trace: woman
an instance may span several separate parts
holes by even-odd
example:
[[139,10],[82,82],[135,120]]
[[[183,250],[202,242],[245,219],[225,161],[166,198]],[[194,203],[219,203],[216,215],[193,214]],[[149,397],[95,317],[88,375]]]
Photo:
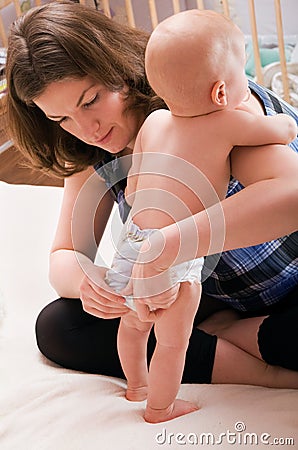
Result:
[[[130,155],[137,133],[145,117],[152,111],[164,106],[148,85],[144,72],[144,51],[148,37],[146,33],[119,25],[92,9],[78,4],[54,2],[34,9],[18,20],[11,30],[7,62],[8,110],[11,132],[16,145],[39,167],[65,177],[64,197],[56,235],[51,252],[50,277],[52,284],[61,298],[51,303],[41,312],[36,325],[37,341],[41,352],[50,359],[68,368],[115,376],[123,377],[116,347],[116,339],[119,317],[127,312],[123,297],[112,292],[104,282],[106,268],[93,265],[96,251],[112,209],[114,198],[118,201],[121,215],[124,220],[128,210],[123,194]],[[203,286],[206,300],[212,304],[215,298],[256,317],[239,321],[237,312],[224,311],[200,324],[202,331],[194,326],[187,354],[183,381],[199,383],[244,383],[278,387],[298,387],[297,336],[294,326],[298,316],[297,295],[297,207],[297,154],[287,147],[267,146],[262,148],[235,149],[231,156],[232,180],[227,198],[221,204],[226,224],[223,254],[215,257],[219,262],[215,268],[211,257],[207,258],[205,266],[211,272]],[[195,219],[200,234],[198,257],[222,251],[222,228],[215,208],[198,214]],[[252,83],[251,109],[258,114],[275,114],[274,105],[293,116],[295,112]],[[135,269],[144,279],[160,270],[159,263],[168,264],[172,257],[171,237],[176,231],[169,226],[164,232],[166,249],[155,262]],[[159,298],[164,305],[171,301],[174,291],[170,289]],[[209,217],[214,217],[212,228],[214,239],[210,237]],[[150,337],[149,357],[154,349],[154,336]],[[186,229],[188,246],[193,248],[189,233]],[[270,341],[273,332],[277,336],[273,346]],[[250,246],[248,250],[232,250],[244,246]],[[256,245],[272,239],[277,239],[270,243]],[[292,147],[298,149],[297,141]]]

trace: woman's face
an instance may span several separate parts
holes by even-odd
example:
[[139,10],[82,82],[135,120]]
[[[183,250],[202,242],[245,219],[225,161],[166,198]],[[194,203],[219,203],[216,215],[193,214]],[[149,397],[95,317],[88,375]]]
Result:
[[51,83],[40,96],[34,99],[34,103],[42,110],[49,119],[58,122],[63,129],[88,144],[100,147],[111,153],[117,153],[127,147],[132,147],[136,136],[143,121],[144,117],[139,112],[131,111],[125,112],[127,105],[124,98],[123,92],[112,92],[89,76],[79,79],[68,79]]

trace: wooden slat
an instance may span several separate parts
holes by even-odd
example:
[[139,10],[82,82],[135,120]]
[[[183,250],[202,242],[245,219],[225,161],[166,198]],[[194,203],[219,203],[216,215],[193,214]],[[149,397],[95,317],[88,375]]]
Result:
[[258,38],[256,19],[255,10],[254,0],[249,0],[249,9],[251,28],[254,57],[254,61],[257,81],[258,83],[263,84],[263,75],[261,63],[259,47]]
[[104,13],[107,17],[111,18],[111,12],[110,7],[109,0],[103,0],[103,9]]
[[13,2],[14,4],[17,17],[20,17],[22,14],[20,3],[18,0],[13,0]]
[[[18,0],[0,0],[0,12],[1,14],[1,10],[12,4],[14,5],[15,12],[17,17],[21,16],[22,13],[21,10],[20,4]],[[0,37],[2,42],[2,46],[7,47],[7,36],[6,31],[3,20],[2,15],[0,15]]]
[[0,16],[0,36],[2,44],[3,47],[7,47],[7,37],[6,32],[3,21],[1,15]]
[[226,17],[230,18],[229,2],[228,0],[222,0],[223,12]]
[[131,0],[125,0],[125,4],[127,16],[128,22],[130,26],[135,27],[135,21],[133,9]]
[[0,9],[2,9],[9,5],[11,2],[12,4],[12,0],[0,0]]
[[179,0],[172,0],[173,6],[173,10],[175,15],[176,14],[180,12],[180,4]]
[[284,44],[283,30],[282,19],[281,7],[280,0],[274,0],[275,6],[276,22],[277,28],[278,42],[280,61],[281,67],[282,81],[285,101],[290,102],[288,76],[286,60]]
[[148,0],[149,9],[150,13],[151,21],[153,29],[158,25],[158,18],[157,13],[155,0]]
[[199,10],[203,10],[205,9],[204,2],[203,0],[197,0],[197,7]]

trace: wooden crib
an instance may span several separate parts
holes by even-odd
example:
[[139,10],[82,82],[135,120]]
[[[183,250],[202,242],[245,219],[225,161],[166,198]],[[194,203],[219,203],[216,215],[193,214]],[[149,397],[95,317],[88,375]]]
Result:
[[[0,0],[0,37],[2,44],[2,46],[6,47],[7,45],[7,30],[4,23],[3,16],[2,12],[10,5],[13,5],[14,10],[15,14],[15,18],[21,16],[24,10],[29,8],[29,6],[28,2],[24,1],[22,2],[18,0]],[[39,5],[41,4],[41,0],[34,0],[34,2],[30,2],[30,6],[33,5]],[[23,8],[22,5],[26,6],[25,5],[27,2],[27,8]]]
[[[284,98],[287,102],[290,102],[288,76],[287,65],[285,51],[283,27],[281,0],[273,0],[276,19],[276,30],[278,41],[278,45],[281,68],[282,82],[283,86]],[[261,62],[259,44],[256,13],[255,10],[255,0],[245,0],[248,2],[252,41],[255,65],[256,80],[259,84],[263,84],[263,72]],[[138,26],[134,13],[135,3],[131,0],[123,0],[126,12],[127,22],[133,27]],[[157,3],[163,0],[147,0],[150,17],[151,21],[152,29],[158,24],[159,20],[157,9]],[[230,17],[230,0],[219,0],[218,3],[221,8],[223,14]],[[107,16],[111,17],[111,13],[110,0],[102,0],[96,4],[100,5],[103,11]],[[168,15],[175,14],[181,11],[180,0],[172,0],[172,10],[168,10]],[[201,10],[205,9],[204,0],[196,0],[196,7]],[[89,3],[91,0],[79,0],[83,3]]]
[[[271,0],[274,5],[276,20],[276,33],[278,41],[279,56],[283,90],[283,96],[286,101],[290,102],[289,90],[288,71],[285,52],[281,0]],[[161,19],[158,16],[158,8],[165,0],[119,0],[118,3],[123,3],[123,8],[125,11],[125,19],[131,26],[135,27],[139,26],[135,15],[136,4],[139,8],[143,3],[147,8],[151,23],[152,30],[156,26]],[[250,31],[253,49],[256,82],[263,85],[263,72],[261,63],[258,34],[258,22],[256,16],[254,0],[242,0],[247,2],[249,10],[250,26]],[[21,5],[26,2],[19,0],[0,0],[0,38],[4,47],[7,46],[7,30],[4,25],[3,21],[2,12],[8,5],[13,4],[15,9],[15,15],[19,17],[22,13]],[[97,8],[103,11],[107,16],[111,17],[111,6],[113,2],[109,0],[80,0],[80,2]],[[226,16],[230,17],[230,8],[232,0],[216,0],[212,3]],[[166,15],[176,14],[182,10],[181,4],[186,2],[178,0],[168,1],[169,7]],[[205,9],[207,1],[201,0],[196,0],[191,3],[200,10]],[[31,5],[37,5],[41,3],[41,0],[32,0]]]

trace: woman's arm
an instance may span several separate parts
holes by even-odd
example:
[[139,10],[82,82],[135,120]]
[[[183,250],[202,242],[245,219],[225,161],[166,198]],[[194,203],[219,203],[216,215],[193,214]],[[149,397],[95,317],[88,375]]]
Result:
[[[229,204],[226,216],[226,225],[228,232],[226,236],[225,250],[259,244],[289,234],[298,230],[298,154],[289,147],[280,145],[272,145],[264,147],[240,148],[235,148],[231,155],[231,171],[234,177],[240,181],[246,188],[236,195],[226,200]],[[239,224],[244,228],[241,232],[232,218],[233,212],[237,211]],[[231,236],[237,231],[235,237]]]
[[[211,207],[177,223],[164,228],[150,237],[150,244],[146,241],[141,253],[142,257],[146,256],[145,262],[150,261],[150,264],[135,264],[133,274],[133,278],[149,279],[160,274],[172,265],[198,257],[238,248],[255,245],[292,233],[298,229],[298,154],[288,147],[277,145],[249,148],[235,148],[231,156],[232,173],[246,188],[234,195]],[[151,290],[152,281],[146,285],[143,280],[138,285],[138,289],[144,289],[143,293],[135,292],[140,297],[145,297]]]
[[[198,228],[199,240],[199,249],[197,255],[201,256],[228,250],[255,245],[292,233],[298,229],[298,155],[290,147],[278,145],[269,146],[234,148],[231,157],[231,170],[234,176],[246,187],[238,193],[222,201],[221,204],[225,222],[225,236],[222,250],[220,240],[213,242],[213,247],[209,248],[210,242],[210,231],[216,236],[220,236],[221,212],[216,204],[208,210],[199,213],[196,218],[196,224]],[[209,227],[208,213],[214,219]]]
[[50,256],[50,280],[52,285],[60,296],[69,297],[79,297],[80,293],[79,289],[87,268],[93,266],[93,261],[95,257],[98,244],[102,236],[113,205],[113,202],[103,181],[95,174],[94,169],[91,167],[80,173],[76,174],[65,180],[64,195],[57,229]]
[[[298,155],[290,147],[278,145],[256,147],[234,148],[231,157],[231,172],[246,188],[221,202],[222,211],[218,205],[214,205],[206,210],[199,213],[194,217],[199,236],[198,248],[196,256],[204,256],[210,253],[255,245],[292,233],[298,229]],[[220,237],[222,224],[221,215],[223,211],[225,222],[225,237],[222,249],[220,239],[214,240],[213,248],[210,238],[212,234]],[[182,228],[185,234],[187,222],[191,224],[193,218],[189,218],[184,221]],[[169,226],[165,232],[165,236],[172,233]],[[209,224],[208,214],[210,218],[211,226]],[[188,259],[187,254],[183,258]]]

